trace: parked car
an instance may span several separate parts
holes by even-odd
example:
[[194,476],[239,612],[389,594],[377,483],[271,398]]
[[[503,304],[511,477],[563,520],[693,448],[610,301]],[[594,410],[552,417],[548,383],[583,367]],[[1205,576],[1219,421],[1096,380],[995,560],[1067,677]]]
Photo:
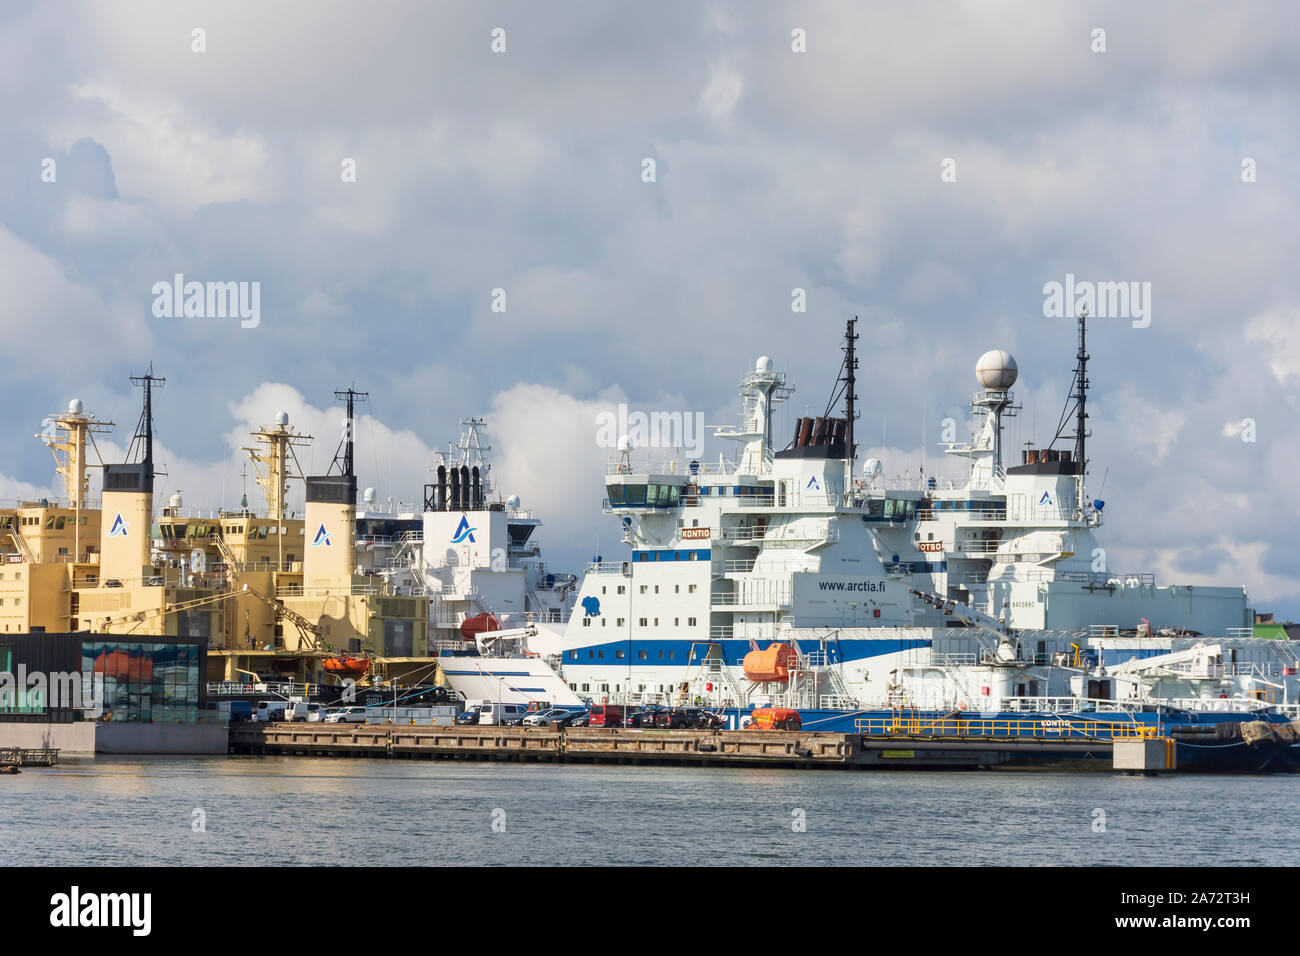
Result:
[[576,713],[576,714],[566,725],[570,727],[585,727],[589,726],[589,715],[585,712]]
[[290,721],[303,721],[320,722],[328,712],[326,705],[315,702],[293,701],[286,706],[283,719]]
[[573,714],[571,710],[563,708],[549,708],[541,711],[535,711],[522,718],[522,724],[526,726],[546,726],[553,722],[559,722]]
[[479,715],[477,710],[466,710],[455,716],[454,723],[458,725],[476,725],[479,721]]
[[337,723],[364,723],[367,718],[367,708],[358,706],[350,706],[330,711],[324,718],[324,722]]

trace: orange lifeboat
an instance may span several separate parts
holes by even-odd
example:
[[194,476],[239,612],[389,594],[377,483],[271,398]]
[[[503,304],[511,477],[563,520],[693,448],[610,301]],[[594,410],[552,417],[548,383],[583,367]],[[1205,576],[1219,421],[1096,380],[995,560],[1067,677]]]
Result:
[[467,618],[462,622],[460,629],[463,639],[467,641],[473,641],[478,634],[485,632],[500,630],[500,624],[494,615],[485,612]]
[[757,708],[752,713],[751,729],[770,730],[801,730],[801,717],[797,710],[782,708]]
[[371,663],[369,657],[353,657],[345,652],[336,657],[328,658],[323,661],[323,668],[330,673],[348,676],[355,676],[367,673]]
[[767,649],[751,651],[744,656],[743,663],[743,671],[747,680],[757,683],[776,682],[788,682],[790,674],[797,662],[796,654],[790,645],[779,643],[773,643]]

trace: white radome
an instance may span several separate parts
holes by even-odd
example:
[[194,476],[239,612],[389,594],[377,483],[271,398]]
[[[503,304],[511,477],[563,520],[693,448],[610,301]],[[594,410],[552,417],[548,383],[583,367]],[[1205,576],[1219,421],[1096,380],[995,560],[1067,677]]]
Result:
[[772,359],[768,356],[760,356],[757,360],[755,367],[757,372],[764,373],[772,372],[773,364]]
[[509,508],[513,510],[519,509],[520,505],[520,499],[518,495],[511,494],[507,499],[506,503]]
[[80,414],[83,409],[83,404],[81,400],[76,397],[69,402],[68,411],[72,414]]
[[882,465],[879,459],[873,458],[869,458],[864,462],[863,469],[863,474],[867,477],[874,478],[879,476],[882,471]]
[[979,359],[976,366],[976,375],[980,385],[986,389],[1004,391],[1010,389],[1018,378],[1018,367],[1016,361],[1006,350],[995,349],[985,352]]
[[618,451],[621,453],[626,453],[630,451],[631,443],[628,436],[624,435],[618,439]]
[[276,423],[280,426],[288,425],[289,419],[287,412],[281,411],[276,416]]
[[376,491],[373,487],[369,487],[365,489],[364,488],[363,497],[364,502],[369,505],[374,503],[376,495]]

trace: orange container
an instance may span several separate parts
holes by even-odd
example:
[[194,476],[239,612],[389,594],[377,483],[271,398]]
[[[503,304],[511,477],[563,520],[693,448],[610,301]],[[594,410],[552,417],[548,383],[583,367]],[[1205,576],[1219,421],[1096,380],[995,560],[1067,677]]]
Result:
[[769,730],[773,729],[784,730],[801,730],[801,719],[797,710],[783,708],[757,708],[752,713],[751,729]]

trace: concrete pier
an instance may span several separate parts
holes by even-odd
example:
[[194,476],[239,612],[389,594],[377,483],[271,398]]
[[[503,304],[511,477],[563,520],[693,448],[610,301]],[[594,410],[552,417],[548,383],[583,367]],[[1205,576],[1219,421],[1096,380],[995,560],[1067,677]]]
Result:
[[571,762],[669,763],[692,765],[759,765],[810,768],[978,768],[1056,764],[1083,769],[1111,770],[1112,745],[1111,741],[1026,739],[940,740],[794,731],[733,731],[507,727],[256,723],[231,726],[230,752],[240,754],[272,754]]

